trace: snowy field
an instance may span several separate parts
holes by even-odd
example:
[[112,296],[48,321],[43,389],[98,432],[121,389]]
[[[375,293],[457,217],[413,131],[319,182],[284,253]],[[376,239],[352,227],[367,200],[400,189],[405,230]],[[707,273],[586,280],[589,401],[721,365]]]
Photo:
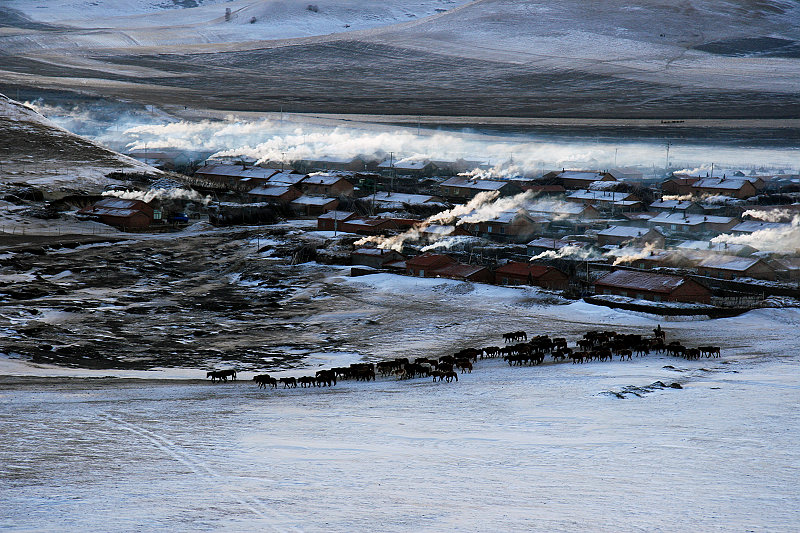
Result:
[[193,105],[229,110],[405,114],[674,118],[796,118],[800,45],[800,6],[789,2],[697,0],[686,6],[660,0],[643,7],[605,0],[591,3],[571,0],[544,3],[533,0],[399,0],[391,3],[372,0],[329,0],[311,3],[297,0],[240,0],[222,2],[135,0],[38,2],[11,0],[0,5],[0,73],[0,91],[21,88],[67,90],[152,104]]
[[[644,531],[713,530],[794,531],[800,526],[798,411],[800,364],[794,335],[800,320],[799,309],[769,309],[729,319],[663,322],[668,338],[690,343],[720,343],[724,357],[691,362],[659,355],[622,362],[512,368],[497,360],[481,361],[455,384],[381,378],[369,384],[347,381],[328,389],[258,390],[245,372],[236,383],[210,385],[201,371],[183,368],[144,372],[57,370],[4,357],[2,361],[0,495],[4,503],[0,528],[103,531],[199,529],[301,531]],[[577,332],[598,328],[648,332],[658,321],[653,317],[576,303],[567,305],[530,305],[531,292],[380,274],[350,280],[351,307],[309,319],[323,322],[376,315],[368,310],[380,305],[387,314],[402,299],[412,299],[429,312],[399,327],[375,327],[370,339],[383,354],[439,352],[436,334],[463,340],[464,345],[497,344],[508,325],[499,317],[506,314],[531,333],[562,332],[574,342]],[[443,323],[452,306],[462,306],[461,323]],[[351,363],[348,355],[325,366]],[[682,390],[651,385],[680,383]],[[440,314],[430,303],[446,302]],[[311,370],[276,373],[300,376]]]

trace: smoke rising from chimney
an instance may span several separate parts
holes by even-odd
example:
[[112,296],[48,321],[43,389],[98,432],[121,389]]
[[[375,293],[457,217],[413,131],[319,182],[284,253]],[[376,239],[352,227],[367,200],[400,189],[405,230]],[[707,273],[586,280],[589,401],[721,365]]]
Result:
[[133,200],[140,200],[148,203],[154,200],[184,200],[193,201],[207,205],[212,201],[212,196],[204,196],[193,190],[177,188],[157,188],[144,191],[105,191],[101,195]]

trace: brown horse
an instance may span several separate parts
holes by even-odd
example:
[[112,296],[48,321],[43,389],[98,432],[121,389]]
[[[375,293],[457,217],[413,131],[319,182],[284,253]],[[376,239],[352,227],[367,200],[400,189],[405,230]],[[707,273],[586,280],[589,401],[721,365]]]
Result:
[[267,388],[268,385],[273,388],[277,388],[277,380],[271,377],[267,374],[263,374],[261,375],[257,375],[253,377],[253,381],[258,384],[259,388]]
[[283,383],[285,389],[286,388],[296,388],[297,386],[297,379],[293,377],[285,377],[279,379],[279,383]]

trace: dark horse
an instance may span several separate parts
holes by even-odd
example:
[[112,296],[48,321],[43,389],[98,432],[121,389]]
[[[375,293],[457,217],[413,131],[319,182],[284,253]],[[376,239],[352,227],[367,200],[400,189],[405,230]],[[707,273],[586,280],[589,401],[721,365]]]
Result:
[[236,380],[236,370],[232,369],[226,370],[207,371],[207,378],[211,378],[212,384],[218,381],[227,382],[229,377],[232,380]]

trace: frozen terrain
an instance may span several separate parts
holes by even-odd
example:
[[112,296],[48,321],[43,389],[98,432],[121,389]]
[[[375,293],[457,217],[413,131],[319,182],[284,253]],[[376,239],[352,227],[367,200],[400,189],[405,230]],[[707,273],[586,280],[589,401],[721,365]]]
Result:
[[[800,323],[799,309],[760,309],[734,318],[714,320],[666,319],[567,301],[544,291],[380,274],[350,279],[345,268],[287,261],[303,244],[332,238],[329,234],[299,233],[295,223],[258,228],[213,229],[201,223],[178,236],[106,236],[91,244],[62,247],[63,237],[4,247],[0,257],[0,477],[0,527],[15,530],[139,531],[143,530],[442,531],[795,530],[800,522],[798,415],[800,360],[794,335]],[[659,322],[670,340],[722,346],[722,358],[689,361],[656,354],[627,361],[511,367],[499,360],[481,360],[455,384],[384,378],[369,383],[344,381],[331,388],[259,390],[250,380],[256,372],[295,377],[354,362],[450,354],[462,348],[501,344],[500,332],[520,330],[566,336],[572,345],[589,328],[647,334]],[[213,385],[204,379],[206,369],[239,368],[239,381]]]
[[[800,56],[800,9],[795,2],[732,1],[706,0],[681,4],[656,0],[630,5],[607,1],[587,3],[571,0],[554,2],[490,0],[459,1],[411,0],[389,3],[347,0],[325,2],[261,1],[152,3],[87,3],[70,0],[49,4],[19,1],[6,2],[6,23],[0,29],[1,90],[65,89],[158,103],[230,109],[431,114],[498,115],[510,116],[784,118],[798,116],[797,88]],[[230,20],[225,21],[225,7],[231,8]]]
[[[8,184],[23,184],[32,185],[48,192],[52,192],[85,188],[99,190],[106,185],[120,182],[107,176],[112,173],[159,175],[161,171],[131,158],[112,151],[97,143],[61,128],[33,110],[0,94],[0,184],[0,191]],[[0,200],[5,209],[0,221],[7,220],[14,208]]]
[[[800,321],[797,309],[755,311],[741,317],[711,321],[661,322],[671,340],[719,342],[723,347],[723,359],[690,362],[658,355],[622,362],[509,367],[498,360],[483,361],[453,384],[381,379],[373,383],[342,382],[334,388],[263,391],[246,381],[216,385],[201,381],[204,372],[179,369],[127,375],[116,371],[59,370],[3,358],[0,470],[3,527],[15,529],[63,529],[84,531],[183,529],[347,531],[602,531],[749,530],[794,531],[800,523],[800,446],[797,439],[800,362],[793,336]],[[351,280],[330,277],[323,282],[350,288],[311,321],[335,323],[342,329],[368,318],[382,322],[368,340],[374,348],[366,357],[440,355],[457,347],[499,342],[499,332],[513,325],[538,333],[561,333],[572,339],[587,328],[649,331],[656,319],[582,304],[529,305],[529,292],[434,280],[419,280],[378,275]],[[652,385],[680,383],[682,390]]]

